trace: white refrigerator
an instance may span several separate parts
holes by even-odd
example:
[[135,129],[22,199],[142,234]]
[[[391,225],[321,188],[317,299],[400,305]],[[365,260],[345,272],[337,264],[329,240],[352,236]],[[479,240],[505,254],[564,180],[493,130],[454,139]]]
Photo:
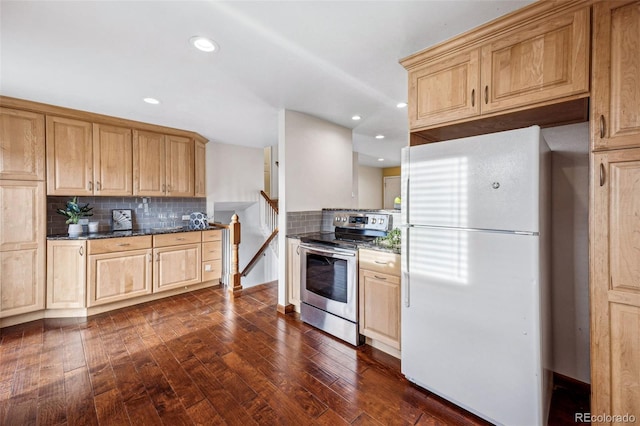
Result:
[[550,152],[537,125],[529,128],[403,148],[402,181],[402,337],[401,350],[402,372],[411,381],[495,424],[525,426],[546,424],[552,389],[550,365],[550,315],[548,271]]

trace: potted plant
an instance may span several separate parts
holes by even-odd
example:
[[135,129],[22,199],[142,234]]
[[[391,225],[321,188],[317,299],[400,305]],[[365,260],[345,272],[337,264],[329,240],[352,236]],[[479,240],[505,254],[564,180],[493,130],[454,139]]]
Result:
[[65,223],[69,225],[68,231],[69,235],[78,235],[82,233],[82,225],[78,224],[80,218],[90,216],[94,214],[90,211],[94,208],[90,208],[88,203],[83,205],[78,204],[77,197],[73,197],[71,200],[67,201],[65,209],[57,209],[57,213],[67,217],[67,219]]

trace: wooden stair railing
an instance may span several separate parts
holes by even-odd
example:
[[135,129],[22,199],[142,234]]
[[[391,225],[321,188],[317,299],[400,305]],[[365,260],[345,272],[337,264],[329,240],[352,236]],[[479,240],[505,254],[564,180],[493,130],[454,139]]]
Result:
[[241,226],[237,214],[234,214],[229,225],[229,240],[231,247],[231,276],[228,291],[232,296],[240,296],[242,288],[241,281],[241,275],[239,271],[239,246],[241,239]]
[[265,200],[271,207],[276,214],[278,214],[279,213],[278,208],[278,201],[270,198],[265,192],[261,190],[260,193]]
[[278,234],[278,228],[276,228],[267,239],[265,242],[256,253],[244,269],[240,275],[245,278],[247,275],[255,265],[259,259],[261,255],[262,255],[269,245]]

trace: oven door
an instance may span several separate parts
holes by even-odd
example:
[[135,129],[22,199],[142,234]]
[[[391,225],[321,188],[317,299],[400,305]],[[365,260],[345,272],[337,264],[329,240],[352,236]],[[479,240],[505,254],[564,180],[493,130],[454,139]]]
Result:
[[301,244],[300,249],[301,259],[301,298],[303,302],[353,322],[357,322],[357,250],[336,249],[331,247]]

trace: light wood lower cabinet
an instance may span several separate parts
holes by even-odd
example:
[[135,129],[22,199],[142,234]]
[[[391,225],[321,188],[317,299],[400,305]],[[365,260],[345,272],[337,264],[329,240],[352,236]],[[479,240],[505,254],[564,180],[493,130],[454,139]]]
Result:
[[151,236],[141,236],[109,239],[105,240],[89,240],[88,245],[89,256],[87,269],[88,281],[88,303],[89,307],[127,299],[152,293],[152,259]]
[[201,280],[201,244],[198,243],[176,246],[172,246],[153,249],[154,262],[153,263],[153,291],[158,292],[168,290],[199,283]]
[[220,279],[222,275],[222,230],[210,230],[202,232],[202,281],[208,281]]
[[400,256],[393,253],[371,250],[359,250],[359,311],[360,333],[370,338],[385,344],[400,351]]
[[25,313],[33,312],[44,308],[44,269],[40,260],[42,249],[26,249],[0,252],[0,263],[2,284],[0,290],[0,314],[2,318]]
[[300,240],[295,238],[287,238],[287,282],[289,299],[289,303],[294,305],[298,312],[300,308],[300,282],[301,278],[300,263],[300,251],[299,253]]
[[590,223],[590,290],[591,324],[591,412],[595,414],[623,415],[628,413],[640,417],[640,148],[633,148],[592,154],[591,214]]
[[86,258],[87,254],[86,241],[60,240],[48,240],[47,245],[47,280],[46,303],[47,309],[69,309],[86,307],[86,275],[87,263]]

